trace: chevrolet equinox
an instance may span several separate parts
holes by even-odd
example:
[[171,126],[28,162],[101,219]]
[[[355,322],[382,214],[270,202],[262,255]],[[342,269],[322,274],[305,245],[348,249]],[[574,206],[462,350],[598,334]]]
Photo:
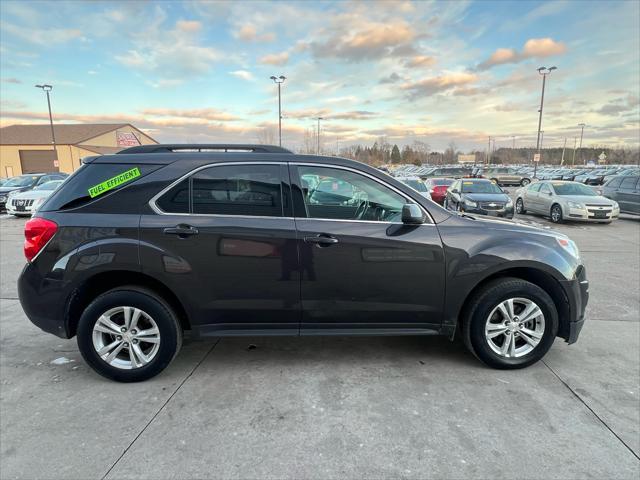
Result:
[[43,203],[25,227],[24,252],[28,262],[19,279],[19,298],[28,318],[41,329],[66,339],[76,336],[79,349],[86,362],[101,375],[123,383],[148,379],[166,368],[179,351],[185,330],[195,337],[258,335],[429,335],[460,336],[471,352],[491,368],[513,369],[529,366],[543,357],[557,337],[575,343],[583,324],[589,286],[576,244],[561,234],[501,220],[447,211],[409,187],[373,167],[342,158],[299,155],[278,147],[255,145],[150,145],[129,148],[117,154],[91,157]]

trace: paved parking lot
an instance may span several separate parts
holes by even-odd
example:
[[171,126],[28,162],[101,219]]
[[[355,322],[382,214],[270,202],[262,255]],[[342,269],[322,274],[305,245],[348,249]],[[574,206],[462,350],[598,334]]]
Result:
[[[640,467],[640,221],[628,216],[610,225],[564,225],[556,227],[579,243],[591,283],[588,321],[577,344],[569,346],[558,340],[544,361],[525,370],[509,372],[486,369],[459,344],[435,337],[347,338],[228,338],[215,342],[186,342],[179,357],[167,371],[147,383],[124,385],[102,379],[83,364],[74,340],[60,340],[37,329],[25,317],[18,302],[15,281],[24,262],[21,250],[23,220],[0,217],[0,478],[365,478],[639,478]],[[546,219],[524,216],[550,229]]]

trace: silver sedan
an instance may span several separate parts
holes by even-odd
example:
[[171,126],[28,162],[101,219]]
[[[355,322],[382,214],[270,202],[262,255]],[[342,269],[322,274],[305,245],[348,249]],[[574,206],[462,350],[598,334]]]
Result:
[[569,181],[540,181],[529,185],[516,191],[516,213],[523,214],[529,212],[549,216],[552,222],[559,223],[567,220],[592,222],[609,223],[618,217],[620,212],[618,203],[599,195],[591,188],[581,183]]

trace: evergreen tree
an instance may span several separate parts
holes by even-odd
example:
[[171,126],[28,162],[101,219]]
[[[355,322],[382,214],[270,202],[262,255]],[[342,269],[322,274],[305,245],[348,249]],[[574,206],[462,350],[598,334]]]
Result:
[[391,154],[391,163],[396,164],[400,164],[402,161],[402,159],[399,148],[396,143],[394,145]]

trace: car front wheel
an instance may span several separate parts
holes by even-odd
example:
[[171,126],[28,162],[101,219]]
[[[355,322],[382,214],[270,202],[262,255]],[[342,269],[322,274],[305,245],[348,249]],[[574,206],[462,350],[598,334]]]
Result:
[[178,352],[182,343],[182,329],[171,307],[153,292],[133,286],[116,288],[99,296],[84,310],[79,322],[77,332],[77,340],[80,351],[86,362],[98,373],[110,379],[121,382],[133,382],[146,380],[156,375],[166,368]]
[[502,369],[514,369],[526,367],[540,360],[552,346],[558,330],[558,315],[554,302],[546,292],[535,284],[516,278],[501,278],[493,281],[481,288],[470,300],[466,309],[463,327],[463,337],[468,348],[482,361],[490,367]]
[[518,198],[516,202],[516,213],[519,214],[524,214],[526,213],[526,209],[524,208],[524,204],[522,198]]
[[561,206],[557,204],[555,204],[551,207],[550,214],[550,218],[553,223],[562,223],[563,219],[563,215]]

